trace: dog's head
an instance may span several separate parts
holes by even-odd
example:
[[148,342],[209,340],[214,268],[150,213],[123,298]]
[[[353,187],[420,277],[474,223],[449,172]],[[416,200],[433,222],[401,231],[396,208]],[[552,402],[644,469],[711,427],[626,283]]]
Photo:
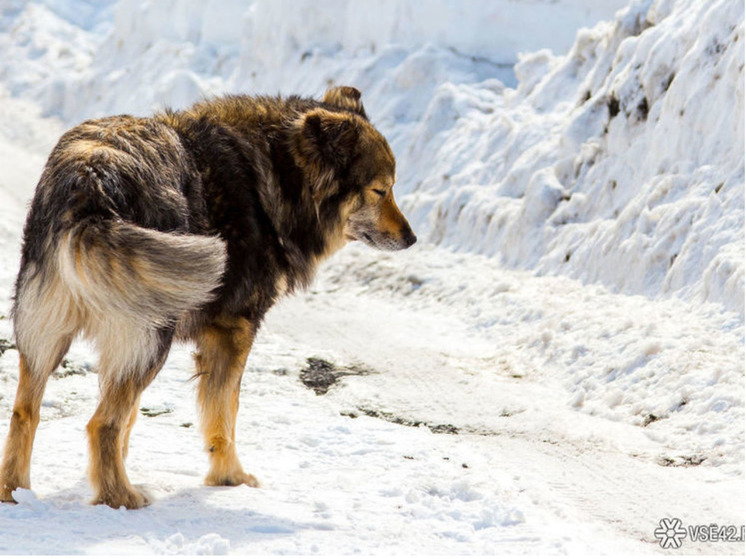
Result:
[[313,196],[321,220],[341,220],[343,237],[347,240],[359,240],[372,247],[384,250],[399,250],[408,248],[416,242],[416,236],[395,202],[393,188],[396,176],[395,158],[386,140],[368,121],[358,90],[351,87],[335,87],[327,91],[320,107],[308,111],[299,118],[295,149],[312,176]]

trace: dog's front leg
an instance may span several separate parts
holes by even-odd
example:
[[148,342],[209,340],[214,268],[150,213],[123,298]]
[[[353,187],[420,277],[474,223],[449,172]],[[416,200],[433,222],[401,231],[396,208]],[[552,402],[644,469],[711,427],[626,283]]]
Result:
[[259,485],[255,477],[244,472],[236,452],[235,439],[235,429],[241,380],[247,358],[253,341],[255,329],[249,321],[241,317],[228,317],[222,316],[201,330],[197,337],[197,353],[195,357],[199,381],[198,396],[203,431],[210,460],[210,470],[205,480],[206,485],[227,485],[232,486],[244,484],[254,487]]

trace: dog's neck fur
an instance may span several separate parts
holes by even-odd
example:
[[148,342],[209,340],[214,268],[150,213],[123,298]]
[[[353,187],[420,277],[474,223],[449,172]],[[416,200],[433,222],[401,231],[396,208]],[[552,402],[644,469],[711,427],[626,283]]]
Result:
[[[284,291],[289,293],[299,288],[306,288],[312,281],[319,263],[345,245],[343,206],[339,198],[332,200],[320,200],[314,193],[337,191],[333,169],[316,162],[310,162],[295,148],[299,116],[321,104],[312,100],[291,97],[284,100],[285,110],[278,110],[277,99],[236,96],[228,96],[196,105],[184,112],[168,112],[158,116],[159,120],[174,128],[185,141],[186,151],[193,151],[190,147],[190,136],[205,134],[208,128],[220,128],[220,133],[241,144],[244,150],[251,153],[253,168],[260,175],[252,182],[261,210],[273,228],[277,245],[274,256],[284,271],[284,277],[275,279],[286,287]],[[216,228],[220,233],[220,225],[209,217],[212,210],[209,206],[206,210],[210,230]],[[211,170],[202,169],[195,156],[197,171],[203,175]],[[211,203],[209,184],[205,184],[207,204]]]

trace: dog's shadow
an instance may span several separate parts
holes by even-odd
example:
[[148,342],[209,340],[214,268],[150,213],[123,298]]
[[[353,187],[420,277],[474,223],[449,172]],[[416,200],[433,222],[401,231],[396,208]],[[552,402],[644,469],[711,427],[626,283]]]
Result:
[[[251,506],[252,493],[265,490],[245,487],[214,487],[200,486],[156,497],[151,505],[139,510],[112,509],[104,505],[93,506],[89,504],[93,496],[86,477],[82,477],[75,485],[40,499],[30,492],[23,491],[18,505],[0,503],[0,554],[64,554],[71,555],[97,553],[224,554],[238,547],[243,549],[275,538],[292,538],[300,532],[334,530],[329,522],[300,522],[294,519],[253,512]],[[225,492],[232,492],[231,506],[222,506],[213,502],[226,500],[213,498]],[[313,514],[310,510],[300,514],[307,517]],[[287,550],[295,547],[288,540]]]

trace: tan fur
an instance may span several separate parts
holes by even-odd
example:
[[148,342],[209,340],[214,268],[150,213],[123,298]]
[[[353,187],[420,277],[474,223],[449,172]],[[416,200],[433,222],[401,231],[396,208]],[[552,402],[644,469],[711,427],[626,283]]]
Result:
[[340,210],[341,220],[337,227],[328,233],[328,239],[325,252],[315,259],[313,266],[314,271],[319,264],[344,247],[348,241],[345,231],[345,225],[349,216],[354,210],[355,201],[351,200],[341,205]]
[[278,278],[275,284],[278,298],[286,294],[288,290],[288,283],[286,275],[282,274]]
[[30,488],[30,462],[33,443],[40,416],[40,408],[44,385],[36,382],[24,357],[20,356],[20,364],[19,383],[13,410],[10,428],[6,443],[0,477],[3,481],[3,485],[0,489],[0,501],[13,502],[12,491],[18,488]]
[[393,194],[393,187],[394,177],[389,179],[381,178],[372,181],[368,186],[358,205],[348,216],[344,228],[344,235],[347,240],[366,240],[368,244],[380,248],[395,248],[405,244],[407,236],[411,234],[411,230],[405,218],[396,203]]
[[[25,327],[17,337],[19,347],[35,347],[35,352],[29,356],[21,352],[19,362],[19,380],[10,428],[0,469],[2,484],[0,488],[0,501],[12,501],[12,491],[18,487],[30,488],[30,458],[38,422],[42,397],[49,375],[56,368],[72,342],[74,332],[69,323],[79,320],[80,315],[71,298],[70,294],[56,277],[50,281],[43,283],[35,279],[24,293],[22,311],[15,316],[16,323]],[[28,308],[34,308],[36,312],[27,312]]]
[[327,90],[323,98],[323,102],[350,110],[356,112],[365,114],[361,98],[361,92],[355,88],[348,86],[338,86]]
[[140,397],[138,396],[134,405],[131,410],[129,419],[124,431],[122,449],[122,454],[123,460],[126,460],[128,454],[131,431],[136,421],[139,411],[139,407]]
[[95,493],[93,504],[105,504],[114,508],[124,507],[130,509],[140,508],[150,503],[149,497],[131,484],[125,470],[124,459],[128,445],[128,434],[133,422],[133,415],[137,413],[137,406],[141,392],[150,382],[160,368],[160,364],[145,376],[125,382],[109,382],[102,385],[99,406],[87,426],[89,439],[90,459],[89,474]]
[[132,254],[125,256],[118,252],[111,253],[106,239],[98,238],[96,231],[76,228],[64,234],[57,250],[57,266],[60,278],[74,298],[78,307],[96,315],[115,313],[130,320],[148,326],[169,324],[174,315],[178,315],[210,299],[210,292],[219,285],[220,276],[225,264],[225,250],[222,242],[214,238],[189,235],[173,235],[121,223],[117,225],[121,237],[115,241],[125,245],[131,239],[146,240],[153,245],[163,247],[164,254],[168,249],[175,256],[180,255],[188,264],[199,269],[200,260],[205,268],[201,275],[179,274],[180,270],[171,270],[142,248],[139,253],[131,248]]
[[402,225],[405,219],[398,207],[393,197],[390,193],[384,199],[380,209],[379,218],[377,222],[377,227],[380,231],[388,233],[397,238],[400,238],[402,234]]
[[69,144],[67,147],[68,152],[71,157],[79,157],[87,160],[95,154],[102,156],[111,156],[115,157],[122,152],[120,152],[102,144],[100,142],[88,140],[79,140]]
[[241,380],[254,335],[254,328],[246,319],[239,317],[225,317],[213,325],[203,329],[197,337],[197,352],[195,356],[198,379],[198,398],[206,447],[210,458],[210,469],[205,480],[206,485],[227,485],[232,486],[244,484],[254,487],[259,486],[255,477],[244,472],[236,452],[235,439],[235,430]]

